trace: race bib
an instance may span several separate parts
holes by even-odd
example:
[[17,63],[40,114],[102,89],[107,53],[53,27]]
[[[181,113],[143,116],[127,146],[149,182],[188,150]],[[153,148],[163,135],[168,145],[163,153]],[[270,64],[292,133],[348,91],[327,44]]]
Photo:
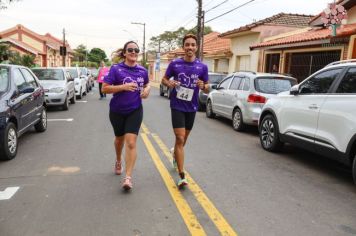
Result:
[[194,90],[192,89],[187,88],[183,87],[179,87],[181,88],[177,91],[177,95],[176,97],[181,100],[187,101],[191,101],[194,93]]

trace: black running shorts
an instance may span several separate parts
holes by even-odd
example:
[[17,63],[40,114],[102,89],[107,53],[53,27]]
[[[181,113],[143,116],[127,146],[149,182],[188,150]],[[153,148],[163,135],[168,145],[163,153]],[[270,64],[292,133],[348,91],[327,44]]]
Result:
[[121,114],[115,113],[110,111],[109,115],[112,126],[114,130],[115,136],[118,137],[122,136],[127,133],[132,133],[138,135],[139,131],[143,118],[143,109],[142,105],[137,109],[128,114]]
[[172,124],[173,128],[184,128],[187,130],[192,130],[195,118],[196,112],[186,112],[180,111],[173,109],[171,109],[171,114]]

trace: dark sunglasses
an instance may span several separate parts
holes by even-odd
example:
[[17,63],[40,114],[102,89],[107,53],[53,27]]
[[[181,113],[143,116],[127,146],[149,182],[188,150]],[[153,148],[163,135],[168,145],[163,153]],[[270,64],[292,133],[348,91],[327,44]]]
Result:
[[140,49],[136,48],[127,48],[127,52],[131,53],[136,52],[134,53],[139,53],[140,51]]

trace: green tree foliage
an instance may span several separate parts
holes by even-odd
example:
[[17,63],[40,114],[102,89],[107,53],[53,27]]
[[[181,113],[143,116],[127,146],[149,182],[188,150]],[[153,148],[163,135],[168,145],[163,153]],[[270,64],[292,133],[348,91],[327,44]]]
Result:
[[76,61],[82,62],[86,60],[86,57],[88,53],[88,51],[85,45],[81,44],[75,49],[74,50],[74,56],[73,60]]
[[108,61],[105,51],[99,48],[95,48],[91,49],[89,54],[88,55],[88,60],[100,64],[101,61],[106,61],[104,62]]
[[[183,27],[181,27],[175,31],[166,31],[163,33],[157,36],[151,37],[149,44],[150,51],[158,51],[159,47],[161,52],[165,52],[173,50],[181,47],[183,37],[187,34],[189,33],[197,35],[197,31],[196,27],[191,29],[186,29]],[[212,30],[210,26],[205,26],[204,29],[204,35],[208,34],[212,32]]]
[[11,3],[17,1],[21,1],[19,0],[0,0],[0,10],[8,8],[7,7],[7,5]]
[[24,54],[26,55],[20,55],[20,53],[13,51],[10,50],[10,45],[6,43],[0,43],[0,63],[13,64],[17,65],[21,65],[29,67],[34,67],[35,65],[35,57],[34,55],[30,55]]

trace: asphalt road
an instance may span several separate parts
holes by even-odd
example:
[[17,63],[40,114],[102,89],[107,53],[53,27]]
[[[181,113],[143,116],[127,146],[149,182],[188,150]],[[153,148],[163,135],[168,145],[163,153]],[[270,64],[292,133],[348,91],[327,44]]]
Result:
[[[189,174],[190,187],[179,191],[175,186],[178,175],[171,167],[169,149],[173,144],[174,140],[170,119],[169,100],[158,95],[158,89],[153,88],[148,100],[144,100],[144,121],[138,140],[138,157],[133,177],[134,189],[128,193],[121,190],[120,186],[121,177],[113,174],[114,159],[113,133],[108,117],[109,99],[99,101],[97,91],[91,93],[76,104],[70,106],[69,111],[54,109],[48,111],[48,130],[44,133],[29,132],[21,137],[17,157],[9,162],[0,162],[0,236],[75,235],[226,235],[346,235],[356,235],[356,188],[353,184],[350,170],[342,165],[311,153],[287,145],[280,154],[267,153],[260,147],[257,129],[253,127],[242,133],[234,132],[228,119],[206,119],[205,113],[199,112],[191,135],[186,146],[186,170]],[[17,187],[6,201],[2,198],[10,192],[10,187]]]

